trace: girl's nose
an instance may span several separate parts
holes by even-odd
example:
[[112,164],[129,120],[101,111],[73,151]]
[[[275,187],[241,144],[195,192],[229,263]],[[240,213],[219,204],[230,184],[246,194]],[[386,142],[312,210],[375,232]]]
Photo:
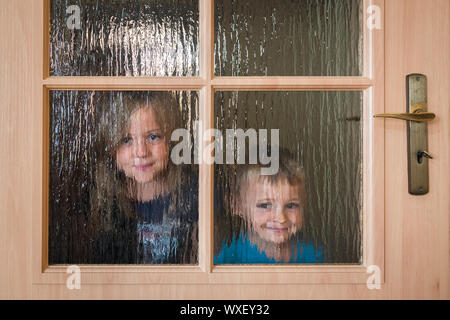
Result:
[[143,142],[142,139],[138,139],[138,140],[135,146],[135,152],[136,156],[140,158],[145,157],[148,155],[148,150],[146,145],[144,140]]

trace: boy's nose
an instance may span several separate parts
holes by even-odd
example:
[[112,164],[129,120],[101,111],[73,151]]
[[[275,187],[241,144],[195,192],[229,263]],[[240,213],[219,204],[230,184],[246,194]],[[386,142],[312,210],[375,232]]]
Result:
[[281,224],[286,222],[286,218],[284,210],[281,208],[277,208],[275,217],[275,221]]

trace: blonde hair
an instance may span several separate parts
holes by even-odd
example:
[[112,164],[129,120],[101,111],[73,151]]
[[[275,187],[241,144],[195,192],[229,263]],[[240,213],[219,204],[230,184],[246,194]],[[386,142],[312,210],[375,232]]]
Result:
[[235,187],[233,199],[236,202],[232,205],[239,205],[239,202],[242,202],[245,197],[246,191],[249,186],[249,180],[256,177],[260,181],[267,182],[272,185],[279,183],[281,181],[287,181],[289,185],[299,187],[299,198],[303,207],[305,207],[306,197],[305,172],[302,166],[298,163],[287,149],[280,148],[279,153],[279,168],[276,174],[272,175],[261,175],[261,168],[266,167],[260,163],[252,164],[238,165],[236,169],[236,179],[234,183]]
[[[116,161],[116,151],[122,140],[128,135],[130,117],[140,108],[152,108],[165,140],[169,147],[169,154],[173,147],[171,140],[171,135],[174,130],[182,126],[181,112],[179,104],[171,92],[137,92],[109,92],[100,97],[101,102],[96,110],[98,127],[94,150],[96,161],[94,168],[94,184],[91,189],[90,199],[92,228],[94,233],[98,229],[109,229],[111,225],[111,211],[115,205],[119,211],[129,216],[135,216],[134,208],[130,196],[129,188],[131,179],[126,177],[123,171],[118,169]],[[170,191],[178,187],[180,180],[180,167],[172,163],[169,156],[167,168],[157,179],[166,184]]]

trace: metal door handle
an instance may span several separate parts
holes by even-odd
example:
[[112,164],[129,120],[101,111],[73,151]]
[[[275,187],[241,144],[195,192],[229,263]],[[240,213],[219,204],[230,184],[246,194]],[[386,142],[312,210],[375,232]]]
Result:
[[434,113],[430,112],[425,112],[426,108],[427,108],[426,103],[420,103],[418,104],[413,105],[415,106],[411,106],[411,110],[414,110],[410,113],[402,113],[394,114],[389,113],[387,114],[377,114],[373,116],[376,118],[389,118],[418,122],[425,122],[433,120],[436,116]]
[[392,114],[378,114],[373,116],[379,118],[389,118],[407,120],[407,139],[408,145],[407,149],[408,169],[408,190],[410,194],[417,195],[423,195],[429,192],[428,160],[433,158],[428,151],[428,133],[427,122],[432,120],[436,117],[435,114],[427,111],[427,80],[425,75],[417,74],[411,74],[407,76],[407,100],[406,113]]

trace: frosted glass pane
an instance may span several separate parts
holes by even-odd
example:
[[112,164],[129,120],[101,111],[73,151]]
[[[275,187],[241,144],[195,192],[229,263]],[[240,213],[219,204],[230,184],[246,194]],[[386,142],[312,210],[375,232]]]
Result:
[[[198,46],[198,0],[192,0],[87,0],[68,1],[63,0],[51,0],[50,51],[50,74],[55,76],[198,76]],[[79,9],[72,9],[68,10],[73,4]],[[76,19],[79,12],[79,20]]]
[[186,91],[166,92],[50,91],[49,210],[49,264],[198,264],[198,165],[175,165],[169,156],[175,146],[170,137],[175,129],[183,128],[192,135],[194,122],[198,117],[198,93]]
[[215,74],[222,76],[362,76],[362,21],[363,13],[362,0],[215,0]]
[[[361,222],[362,197],[362,129],[360,119],[362,115],[362,93],[354,91],[323,92],[215,92],[215,125],[223,135],[221,153],[216,153],[214,203],[214,264],[312,263],[333,263],[360,264],[362,256],[361,246],[362,237]],[[227,135],[227,129],[243,129],[248,134],[243,143]],[[252,160],[250,147],[256,145],[256,159]],[[266,152],[263,147],[270,145],[270,152]],[[263,173],[262,168],[273,169]],[[246,161],[238,163],[241,157]],[[265,134],[267,139],[260,140]],[[265,160],[261,155],[269,156]]]

